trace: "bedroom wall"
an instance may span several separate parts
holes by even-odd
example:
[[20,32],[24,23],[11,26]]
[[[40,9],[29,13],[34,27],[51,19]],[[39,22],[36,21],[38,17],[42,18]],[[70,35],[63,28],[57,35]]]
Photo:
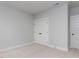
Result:
[[49,37],[49,42],[50,40],[49,45],[51,45],[51,46],[59,49],[68,50],[68,39],[69,41],[68,36],[68,4],[66,3],[61,3],[59,6],[51,8],[49,10],[42,12],[38,14],[36,14],[36,18],[34,19],[44,18],[48,18],[49,20],[49,34],[50,32]]
[[27,13],[21,11],[7,6],[1,5],[0,6],[0,49],[3,49],[11,47],[15,47],[16,45],[25,44],[26,44],[33,41],[33,21],[32,23],[33,19],[32,21],[33,17],[33,16]]

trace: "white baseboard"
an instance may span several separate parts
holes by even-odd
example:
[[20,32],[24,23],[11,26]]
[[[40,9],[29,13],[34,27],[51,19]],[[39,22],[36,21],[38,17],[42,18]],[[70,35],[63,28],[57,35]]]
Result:
[[4,48],[5,49],[0,49],[0,52],[2,52],[14,49],[25,46],[27,46],[34,43],[35,42],[28,42],[30,43],[26,43],[14,46],[15,47]]
[[45,45],[47,46],[49,44],[41,43],[43,42],[34,41],[34,43]]
[[34,41],[32,42],[26,43],[14,46],[15,47],[4,48],[6,49],[0,49],[0,52],[2,52],[14,49],[21,47],[30,45],[31,44],[36,43],[44,45],[49,47],[54,48],[65,51],[68,51],[68,49],[59,47],[56,47],[52,45],[40,43],[36,41]]
[[53,48],[55,48],[53,45],[45,44],[35,41],[33,42],[35,43],[47,46]]
[[55,48],[63,51],[67,51],[68,53],[68,49],[67,48],[57,47],[53,45],[48,44],[44,44],[36,41],[33,42],[40,44],[47,46],[51,48]]
[[68,52],[68,49],[67,48],[57,47],[55,48],[57,49]]

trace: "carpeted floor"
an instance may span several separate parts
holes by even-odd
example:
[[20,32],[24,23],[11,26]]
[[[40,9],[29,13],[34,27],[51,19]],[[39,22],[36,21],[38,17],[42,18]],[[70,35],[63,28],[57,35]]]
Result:
[[78,58],[79,56],[79,50],[77,49],[72,49],[68,52],[62,51],[57,49],[46,47],[48,46],[44,46],[39,44],[32,44],[28,46],[25,46],[11,50],[4,52],[0,53],[0,58]]

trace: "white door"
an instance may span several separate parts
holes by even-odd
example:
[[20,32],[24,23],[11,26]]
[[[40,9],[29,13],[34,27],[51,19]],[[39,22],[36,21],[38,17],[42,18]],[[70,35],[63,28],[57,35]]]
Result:
[[35,20],[34,31],[34,37],[36,42],[43,44],[48,44],[49,40],[47,39],[49,39],[48,35],[49,37],[48,32],[48,25],[49,21],[48,23],[48,18],[39,18],[41,19],[37,19]]
[[70,43],[72,49],[73,48],[79,48],[79,15],[75,15],[77,16],[71,16],[71,22],[70,20],[71,24],[70,22],[71,26],[71,43],[70,41],[71,45]]

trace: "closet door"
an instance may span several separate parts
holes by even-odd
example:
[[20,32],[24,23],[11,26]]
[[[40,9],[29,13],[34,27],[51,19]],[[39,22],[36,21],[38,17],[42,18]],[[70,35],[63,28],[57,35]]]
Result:
[[75,15],[77,16],[71,16],[71,48],[78,48],[79,50],[79,15]]
[[49,40],[49,36],[48,32],[49,34],[48,29],[49,23],[48,18],[39,18],[41,19],[36,19],[35,22],[34,29],[34,33],[35,41],[42,44],[48,44]]

